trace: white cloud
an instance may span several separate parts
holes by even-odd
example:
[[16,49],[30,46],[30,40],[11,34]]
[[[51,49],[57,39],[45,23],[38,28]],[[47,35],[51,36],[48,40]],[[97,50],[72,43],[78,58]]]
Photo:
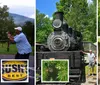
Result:
[[35,17],[34,13],[33,15],[29,16],[29,17],[34,19]]
[[49,15],[47,15],[43,18],[49,18]]
[[29,6],[34,7],[35,5],[35,0],[0,0],[0,3],[4,5],[13,6],[17,5],[17,6],[21,5],[19,6]]
[[7,5],[9,8],[9,12],[18,14],[23,15],[29,17],[31,16],[35,18],[34,16],[36,15],[32,15],[35,13],[35,0],[0,0],[0,6]]
[[53,20],[53,17],[50,17],[50,20]]
[[87,2],[90,4],[94,2],[91,0],[87,0]]
[[[16,7],[13,7],[9,9],[9,12],[22,15],[29,17],[32,15],[36,13],[35,12],[34,10],[36,10],[32,7],[20,6]],[[34,15],[34,16],[35,16],[36,15]]]
[[49,17],[49,15],[45,15],[44,19],[45,18],[50,18],[48,19],[53,20],[53,17]]

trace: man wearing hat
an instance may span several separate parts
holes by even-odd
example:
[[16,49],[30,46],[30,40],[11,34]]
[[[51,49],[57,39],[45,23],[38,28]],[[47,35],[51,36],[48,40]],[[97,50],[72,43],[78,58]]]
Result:
[[15,55],[15,59],[29,59],[29,56],[32,51],[31,45],[29,43],[25,35],[22,31],[22,28],[21,27],[17,27],[13,29],[15,29],[16,36],[13,37],[10,33],[8,33],[8,37],[9,39],[12,43],[16,43],[16,46],[18,50],[17,54]]
[[[89,50],[89,52],[83,52],[83,51],[81,52],[88,55],[89,65],[90,72],[92,69],[92,76],[94,73],[94,68],[96,61],[96,57],[94,53],[93,54],[92,50]],[[89,75],[91,75],[90,73]]]

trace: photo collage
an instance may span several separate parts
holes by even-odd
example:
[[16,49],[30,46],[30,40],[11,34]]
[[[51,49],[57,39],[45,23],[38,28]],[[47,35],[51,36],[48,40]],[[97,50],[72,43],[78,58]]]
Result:
[[100,85],[100,0],[19,0],[0,0],[0,85]]

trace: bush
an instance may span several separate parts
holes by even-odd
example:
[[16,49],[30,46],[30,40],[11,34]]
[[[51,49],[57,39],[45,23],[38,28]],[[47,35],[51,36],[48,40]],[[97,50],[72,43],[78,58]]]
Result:
[[43,81],[68,81],[68,74],[69,76],[68,71],[68,61],[66,60],[56,60],[50,61],[52,60],[46,60],[45,62],[45,59],[42,63],[42,77]]

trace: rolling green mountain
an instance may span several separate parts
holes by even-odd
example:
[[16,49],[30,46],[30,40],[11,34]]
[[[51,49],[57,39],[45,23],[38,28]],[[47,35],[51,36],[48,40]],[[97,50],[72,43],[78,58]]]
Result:
[[10,13],[9,12],[9,16],[13,18],[14,19],[14,23],[17,25],[21,25],[21,26],[25,24],[25,22],[30,21],[33,23],[34,23],[34,19],[24,16],[18,14]]

